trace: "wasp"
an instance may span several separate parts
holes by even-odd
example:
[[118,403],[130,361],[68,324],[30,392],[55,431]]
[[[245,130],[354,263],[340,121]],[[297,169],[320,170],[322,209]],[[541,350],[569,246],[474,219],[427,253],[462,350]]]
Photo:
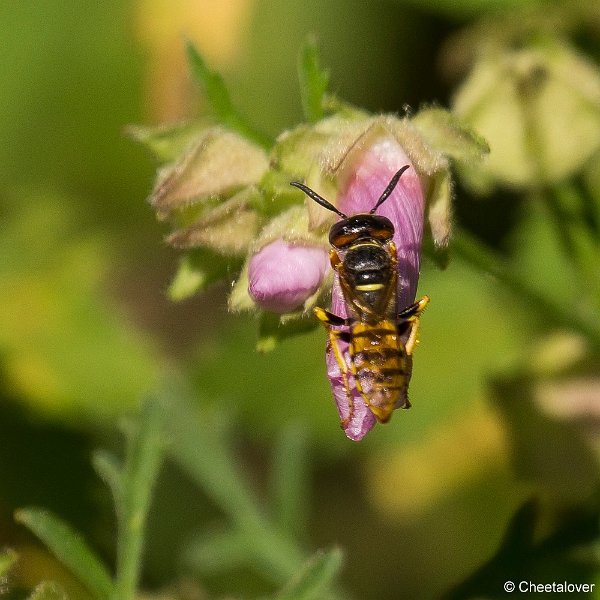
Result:
[[348,416],[341,422],[344,429],[353,417],[353,397],[349,381],[349,373],[353,377],[356,389],[377,420],[382,423],[389,421],[393,410],[398,406],[409,408],[407,390],[411,366],[411,356],[417,343],[420,316],[429,302],[429,297],[425,296],[410,306],[397,310],[398,257],[394,240],[394,224],[386,217],[374,213],[392,193],[402,175],[410,165],[405,165],[393,176],[388,185],[369,212],[348,216],[304,184],[297,182],[290,183],[324,208],[337,214],[340,218],[329,231],[330,261],[340,285],[348,316],[344,318],[320,307],[314,307],[313,312],[328,332],[328,344],[339,366],[350,410]]

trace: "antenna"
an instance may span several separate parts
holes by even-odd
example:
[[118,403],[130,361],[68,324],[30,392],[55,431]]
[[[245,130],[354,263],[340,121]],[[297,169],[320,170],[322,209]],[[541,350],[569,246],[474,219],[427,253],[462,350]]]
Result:
[[393,176],[388,185],[378,200],[374,207],[370,210],[369,214],[374,214],[377,209],[391,194],[395,188],[399,180],[402,175],[411,165],[405,165]]
[[328,201],[312,190],[312,189],[301,183],[293,181],[289,184],[301,190],[312,199],[320,205],[325,208],[337,214],[342,218],[347,219],[348,217]]

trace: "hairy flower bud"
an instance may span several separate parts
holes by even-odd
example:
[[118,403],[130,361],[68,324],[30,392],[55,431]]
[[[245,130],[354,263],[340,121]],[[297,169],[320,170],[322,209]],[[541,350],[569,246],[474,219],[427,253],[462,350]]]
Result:
[[456,113],[486,137],[492,150],[482,169],[470,176],[474,182],[484,186],[491,181],[514,187],[526,187],[553,184],[576,173],[600,147],[600,69],[566,44],[550,37],[525,42],[518,47],[494,45],[479,56],[469,76],[457,93],[454,103]]
[[265,246],[250,259],[249,268],[249,294],[260,308],[280,314],[292,312],[303,308],[304,302],[318,290],[329,267],[328,253],[323,248],[292,243],[279,239]]

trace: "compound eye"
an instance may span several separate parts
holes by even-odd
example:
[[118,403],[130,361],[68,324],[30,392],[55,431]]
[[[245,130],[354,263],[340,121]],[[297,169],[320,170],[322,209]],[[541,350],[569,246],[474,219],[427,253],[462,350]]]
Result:
[[394,227],[391,221],[386,217],[378,215],[374,215],[369,230],[370,235],[375,238],[381,240],[388,240],[392,238],[394,234]]
[[329,235],[329,241],[331,245],[337,248],[343,248],[349,245],[359,237],[359,232],[352,225],[349,221],[349,219],[344,219],[334,224],[331,228]]
[[377,239],[386,241],[390,239],[392,239],[394,233],[392,228],[392,230],[385,228],[387,229],[382,229],[372,230],[371,233],[372,237],[376,238]]
[[335,223],[332,227],[329,236],[329,241],[334,247],[342,249],[347,247],[359,239],[373,239],[386,241],[392,238],[394,233],[394,228],[392,222],[384,216],[367,214],[358,214]]
[[339,231],[334,231],[332,227],[329,236],[329,241],[331,245],[337,248],[344,248],[350,245],[354,242],[360,237],[359,233],[351,231],[344,231],[341,227]]

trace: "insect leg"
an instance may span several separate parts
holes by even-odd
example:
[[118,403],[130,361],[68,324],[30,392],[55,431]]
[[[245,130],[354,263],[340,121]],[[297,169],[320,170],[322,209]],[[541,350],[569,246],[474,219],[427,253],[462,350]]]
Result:
[[344,430],[352,420],[354,415],[354,401],[348,378],[348,366],[343,353],[339,346],[338,341],[343,340],[347,341],[347,332],[329,329],[329,345],[333,353],[340,370],[342,382],[348,406],[348,416],[341,420],[341,426]]
[[332,329],[331,326],[350,326],[350,319],[345,319],[334,314],[320,307],[315,307],[313,311],[315,315],[323,324],[328,332],[328,344],[340,369],[341,378],[348,405],[348,416],[341,421],[341,427],[345,429],[352,419],[354,411],[354,403],[348,379],[348,366],[343,353],[339,346],[338,341],[344,341],[349,342],[349,332]]
[[409,328],[409,336],[405,346],[405,351],[408,356],[412,355],[418,341],[418,334],[421,314],[425,309],[429,301],[429,296],[425,296],[417,302],[401,311],[397,316],[397,321],[399,326],[399,330],[402,325],[408,324]]
[[345,319],[336,315],[325,309],[316,306],[313,310],[314,315],[320,320],[329,331],[329,326],[351,326],[351,319]]

